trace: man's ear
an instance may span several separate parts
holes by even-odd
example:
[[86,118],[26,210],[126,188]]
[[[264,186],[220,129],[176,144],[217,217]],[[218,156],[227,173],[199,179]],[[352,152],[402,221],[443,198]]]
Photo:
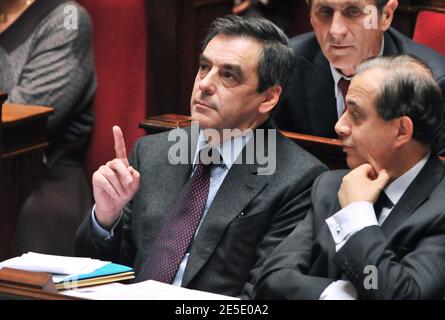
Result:
[[268,114],[277,104],[279,100],[282,90],[281,86],[279,85],[275,85],[265,90],[262,94],[263,98],[263,102],[260,105],[258,111],[262,114]]
[[388,30],[392,22],[394,15],[394,13],[398,5],[398,0],[389,0],[386,4],[382,9],[382,13],[380,18],[381,30],[381,31],[385,31]]
[[410,141],[411,141],[413,134],[414,130],[414,126],[412,121],[409,117],[405,116],[403,116],[395,120],[398,127],[397,137],[396,138],[396,142],[397,146],[401,146],[405,144]]

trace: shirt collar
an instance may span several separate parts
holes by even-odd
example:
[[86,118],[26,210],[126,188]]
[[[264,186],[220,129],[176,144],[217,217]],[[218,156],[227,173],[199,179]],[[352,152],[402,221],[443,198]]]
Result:
[[[220,144],[216,146],[217,151],[219,152],[222,158],[222,165],[226,167],[228,171],[235,162],[242,150],[253,135],[253,131],[250,130],[245,133],[232,139],[227,140]],[[208,146],[208,143],[204,134],[203,130],[200,130],[199,138],[198,139],[198,143],[195,154],[193,162],[193,168],[196,165],[199,152],[204,148]]]
[[430,151],[426,156],[410,169],[401,176],[388,185],[385,189],[385,193],[394,205],[398,202],[409,186],[422,169],[426,163],[430,155]]

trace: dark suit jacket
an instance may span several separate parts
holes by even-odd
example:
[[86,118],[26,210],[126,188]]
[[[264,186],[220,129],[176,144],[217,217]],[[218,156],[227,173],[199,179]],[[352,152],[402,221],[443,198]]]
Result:
[[[291,84],[286,90],[287,96],[276,110],[274,117],[275,124],[279,129],[319,136],[337,138],[334,127],[338,119],[334,87],[334,82],[328,61],[323,54],[314,33],[310,32],[291,39],[290,44],[298,58]],[[384,55],[405,54],[411,54],[425,61],[433,71],[434,76],[445,94],[445,57],[427,47],[417,44],[394,29],[390,28],[384,35]]]
[[[434,299],[443,298],[445,291],[445,192],[444,165],[437,157],[431,156],[422,170],[408,188],[382,225],[366,227],[351,237],[337,253],[335,249],[335,244],[325,220],[340,210],[337,193],[346,170],[323,173],[315,182],[312,191],[313,207],[304,220],[281,244],[265,263],[255,287],[253,297],[263,299],[318,299],[327,286],[337,279],[349,280],[354,284],[360,299]],[[363,273],[366,265],[376,266],[378,271],[378,288],[374,290],[365,290],[364,285],[365,277],[370,273]]]
[[[217,293],[235,296],[240,294],[244,286],[248,286],[251,276],[262,264],[272,251],[293,229],[298,221],[302,220],[310,207],[310,188],[316,177],[326,169],[319,161],[289,140],[277,134],[276,148],[277,154],[276,172],[272,175],[258,175],[257,170],[260,166],[256,160],[254,164],[234,164],[222,184],[212,204],[207,213],[192,245],[188,262],[181,286]],[[111,260],[134,266],[137,272],[140,267],[144,256],[158,232],[178,195],[191,174],[192,165],[173,165],[169,163],[167,155],[170,147],[176,142],[167,141],[168,132],[144,137],[137,142],[132,153],[131,163],[141,174],[141,183],[140,188],[125,210],[123,218],[112,241],[105,240],[91,234],[89,216],[78,231],[76,246],[76,254]],[[196,148],[195,140],[189,151],[193,156]],[[246,149],[255,139],[251,139],[243,152],[244,156]]]

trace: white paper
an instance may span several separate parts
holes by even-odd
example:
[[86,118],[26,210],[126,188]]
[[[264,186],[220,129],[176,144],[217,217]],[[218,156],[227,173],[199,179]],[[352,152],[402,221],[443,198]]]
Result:
[[115,283],[79,289],[62,291],[59,293],[67,295],[86,299],[101,300],[240,300],[238,298],[201,291],[179,287],[151,280],[148,280],[143,282],[126,285],[118,283]]
[[0,263],[0,267],[8,267],[22,270],[38,272],[46,272],[54,274],[71,275],[87,273],[92,272],[101,267],[109,263],[104,261],[88,258],[71,257],[63,256],[51,255],[29,252],[19,257],[11,258]]

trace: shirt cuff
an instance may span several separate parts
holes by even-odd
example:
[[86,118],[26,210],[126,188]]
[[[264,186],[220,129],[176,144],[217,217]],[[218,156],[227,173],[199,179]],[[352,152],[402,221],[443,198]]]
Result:
[[121,214],[119,218],[116,222],[112,227],[110,231],[107,230],[102,227],[97,221],[95,215],[95,210],[96,206],[94,203],[94,205],[91,212],[91,227],[94,233],[99,236],[105,239],[106,240],[111,240],[114,236],[114,230],[119,223],[121,219],[123,211]]
[[322,293],[319,299],[322,300],[357,300],[358,295],[356,290],[352,283],[348,281],[342,280],[337,280],[329,285]]
[[351,236],[368,226],[378,225],[373,206],[369,201],[358,201],[350,204],[329,218],[325,220],[327,224],[336,245],[336,251],[337,253]]

